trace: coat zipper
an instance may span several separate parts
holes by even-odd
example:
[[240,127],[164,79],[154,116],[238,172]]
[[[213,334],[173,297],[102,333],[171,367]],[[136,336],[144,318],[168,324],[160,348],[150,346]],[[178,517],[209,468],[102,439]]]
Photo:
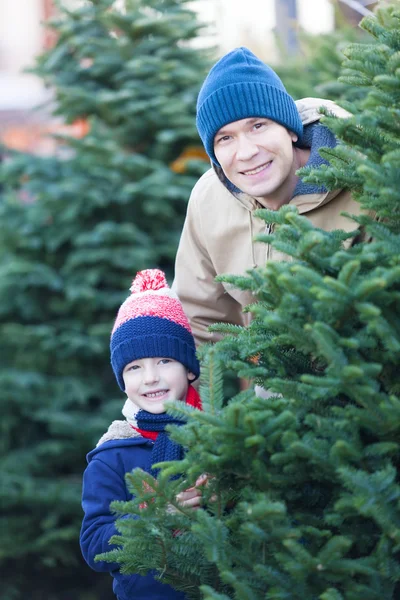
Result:
[[[271,258],[272,251],[271,250],[271,244],[267,243],[269,244],[266,244],[266,255],[265,262],[267,263]],[[267,223],[264,232],[265,234],[270,235],[272,232],[273,234],[274,227],[275,226],[271,223]]]

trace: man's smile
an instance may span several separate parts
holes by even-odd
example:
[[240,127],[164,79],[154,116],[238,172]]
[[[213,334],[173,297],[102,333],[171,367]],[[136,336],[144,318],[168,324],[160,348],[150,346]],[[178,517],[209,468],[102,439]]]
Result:
[[271,160],[251,170],[243,171],[241,173],[242,175],[249,176],[255,175],[259,173],[270,166],[272,162],[272,160]]

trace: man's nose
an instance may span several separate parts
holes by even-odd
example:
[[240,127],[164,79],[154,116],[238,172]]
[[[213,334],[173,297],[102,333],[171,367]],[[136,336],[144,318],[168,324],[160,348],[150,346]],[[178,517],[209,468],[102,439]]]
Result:
[[239,136],[237,142],[237,147],[236,156],[238,160],[246,161],[250,159],[257,154],[258,150],[258,146],[251,141],[248,137],[244,135],[245,136]]

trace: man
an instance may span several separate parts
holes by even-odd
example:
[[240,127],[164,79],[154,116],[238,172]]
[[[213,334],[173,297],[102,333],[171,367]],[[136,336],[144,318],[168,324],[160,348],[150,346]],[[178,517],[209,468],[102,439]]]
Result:
[[253,241],[255,236],[266,231],[265,222],[253,215],[257,208],[277,210],[285,204],[292,204],[317,227],[327,230],[340,229],[351,232],[356,226],[353,221],[341,215],[343,211],[358,215],[361,209],[346,189],[328,192],[323,188],[303,183],[296,175],[296,171],[305,165],[318,166],[325,162],[318,153],[319,147],[336,146],[336,139],[328,129],[318,122],[321,117],[318,110],[323,105],[338,116],[345,117],[349,114],[327,100],[305,99],[295,103],[274,71],[244,47],[233,50],[219,60],[210,71],[200,91],[197,106],[197,127],[213,168],[203,175],[194,188],[188,206],[188,210],[176,258],[174,287],[189,318],[197,344],[217,340],[216,335],[208,332],[208,327],[215,322],[226,322],[241,325],[246,324],[249,315],[242,313],[243,307],[255,300],[249,293],[215,282],[215,276],[222,274],[244,275],[248,269],[263,265],[269,260],[289,260],[269,245]]

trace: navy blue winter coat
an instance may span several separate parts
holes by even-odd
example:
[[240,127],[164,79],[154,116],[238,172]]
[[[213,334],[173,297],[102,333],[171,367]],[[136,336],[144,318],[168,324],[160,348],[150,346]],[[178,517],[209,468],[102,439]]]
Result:
[[150,572],[147,576],[134,575],[124,575],[119,572],[120,565],[116,563],[94,562],[95,556],[113,548],[108,544],[111,537],[118,533],[115,527],[116,517],[110,511],[110,503],[114,500],[128,501],[133,497],[128,490],[124,478],[126,473],[137,467],[149,472],[151,464],[150,460],[153,442],[142,437],[136,437],[125,439],[116,439],[105,442],[98,446],[87,455],[88,465],[83,476],[83,489],[82,504],[84,515],[80,537],[81,550],[86,561],[93,570],[110,572],[113,577],[113,588],[118,600],[185,600],[185,595],[175,590],[171,587],[156,580]]

